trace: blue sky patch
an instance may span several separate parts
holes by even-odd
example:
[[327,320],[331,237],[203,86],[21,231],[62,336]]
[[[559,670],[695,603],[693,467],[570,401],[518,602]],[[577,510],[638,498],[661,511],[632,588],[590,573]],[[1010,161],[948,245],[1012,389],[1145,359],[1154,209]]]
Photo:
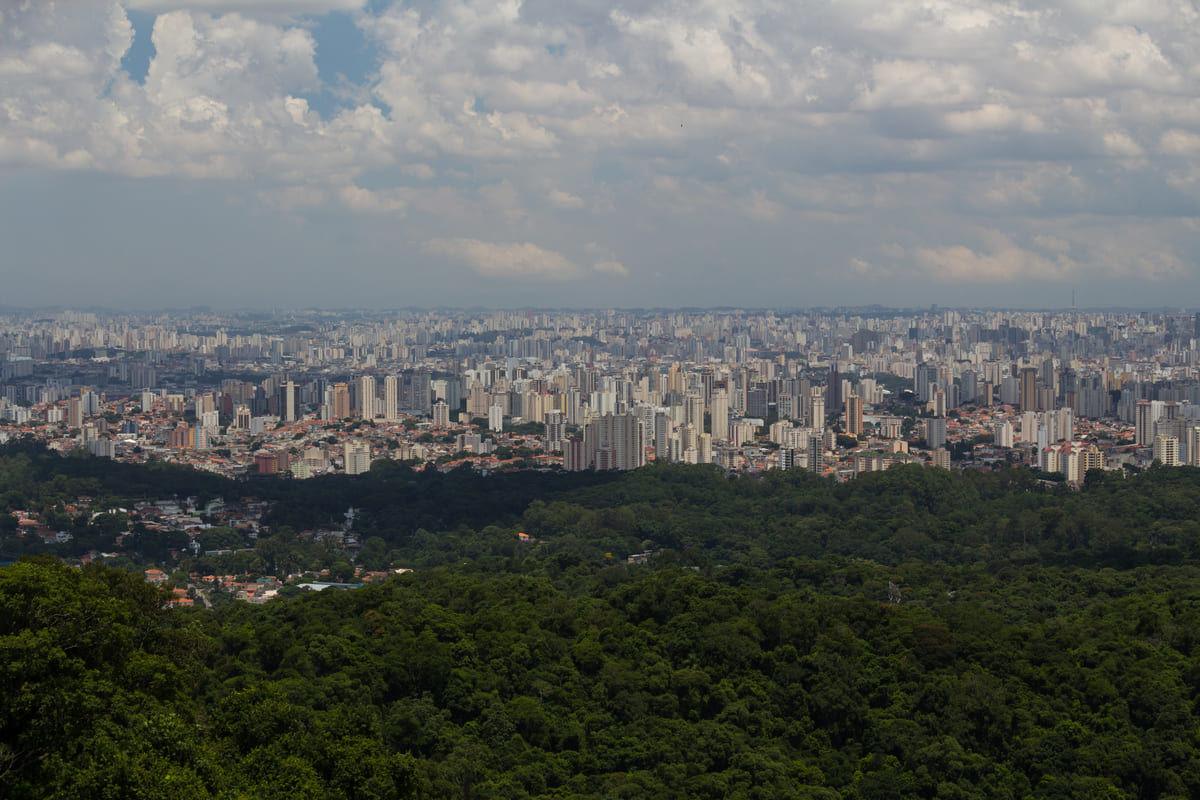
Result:
[[121,60],[121,67],[135,83],[144,84],[152,60],[157,52],[152,41],[152,32],[156,15],[138,10],[127,10],[126,14],[134,30],[133,40],[130,47]]
[[353,15],[345,12],[332,12],[312,19],[311,33],[316,43],[314,59],[322,85],[322,90],[300,94],[323,119],[329,119],[343,109],[357,106],[365,99],[358,90],[365,87],[377,70],[381,56],[377,45],[365,36],[355,23]]

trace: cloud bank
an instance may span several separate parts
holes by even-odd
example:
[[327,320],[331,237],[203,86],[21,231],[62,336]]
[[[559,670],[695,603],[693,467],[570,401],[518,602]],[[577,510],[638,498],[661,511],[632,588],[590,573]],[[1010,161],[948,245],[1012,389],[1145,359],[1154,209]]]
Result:
[[[65,181],[111,180],[148,198],[220,188],[221,201],[261,215],[262,240],[244,243],[268,259],[280,237],[309,241],[296,268],[312,271],[340,251],[353,250],[364,274],[388,275],[400,264],[425,303],[438,300],[428,265],[453,260],[487,281],[535,278],[589,282],[599,303],[781,303],[968,301],[985,285],[995,302],[1020,302],[1029,284],[1097,282],[1097,303],[1178,295],[1178,284],[1200,289],[1195,231],[1200,210],[1200,17],[1192,4],[1175,2],[1030,4],[987,2],[817,2],[798,9],[766,0],[567,2],[439,2],[131,0],[126,3],[25,3],[0,7],[0,172],[15,193],[15,174]],[[34,261],[37,232],[14,229],[14,258]],[[131,74],[125,56],[153,45],[145,73]],[[572,297],[550,287],[529,299],[548,304]],[[95,252],[101,233],[80,241],[79,258]],[[884,297],[870,275],[895,282]],[[1037,243],[1049,235],[1062,245],[1050,251]]]

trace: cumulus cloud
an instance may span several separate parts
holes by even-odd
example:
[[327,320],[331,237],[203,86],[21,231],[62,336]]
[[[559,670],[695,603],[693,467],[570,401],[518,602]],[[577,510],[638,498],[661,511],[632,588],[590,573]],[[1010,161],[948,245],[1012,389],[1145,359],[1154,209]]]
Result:
[[929,248],[917,248],[914,254],[915,261],[931,276],[944,280],[986,283],[1007,283],[1030,278],[1060,280],[1070,275],[1076,268],[1076,264],[1064,255],[1051,259],[1012,244],[1007,243],[991,251],[979,251],[963,245]]
[[593,266],[594,270],[600,273],[613,275],[628,276],[629,272],[628,268],[620,262],[608,260],[596,262]]
[[189,0],[185,3],[175,0],[123,0],[122,5],[127,8],[157,14],[178,10],[182,4],[192,11],[217,15],[235,12],[240,14],[284,20],[293,19],[302,15],[317,15],[335,11],[352,12],[363,8],[365,0]]
[[582,209],[585,205],[583,199],[577,196],[561,190],[556,189],[549,192],[549,201],[553,207],[561,209]]
[[768,198],[765,192],[760,190],[754,190],[750,196],[742,201],[742,210],[749,216],[759,221],[772,222],[778,219],[784,208],[780,204]]
[[383,213],[401,213],[406,210],[408,203],[401,190],[377,191],[371,191],[355,186],[348,186],[341,188],[340,197],[346,207],[356,210]]
[[581,277],[580,268],[559,253],[541,248],[531,243],[510,243],[490,242],[467,238],[431,239],[423,245],[426,252],[463,263],[480,275],[501,278],[564,280]]
[[1200,134],[1178,129],[1172,129],[1163,133],[1160,140],[1160,148],[1163,153],[1174,156],[1190,156],[1200,153]]

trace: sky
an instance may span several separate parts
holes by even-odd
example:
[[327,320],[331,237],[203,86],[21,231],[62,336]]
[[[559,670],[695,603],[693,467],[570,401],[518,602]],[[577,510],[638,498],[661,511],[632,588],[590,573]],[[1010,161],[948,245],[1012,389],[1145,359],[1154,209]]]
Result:
[[413,0],[0,0],[0,306],[211,307],[766,307],[959,305],[1036,308],[1080,307],[1200,307],[1200,13],[1192,0],[1067,0],[1062,3],[838,0]]

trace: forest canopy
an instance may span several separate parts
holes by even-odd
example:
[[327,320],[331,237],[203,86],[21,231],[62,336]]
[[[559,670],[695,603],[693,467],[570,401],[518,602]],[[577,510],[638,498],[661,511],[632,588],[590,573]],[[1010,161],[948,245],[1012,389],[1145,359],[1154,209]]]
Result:
[[31,451],[0,455],[0,498],[16,507],[59,501],[74,490],[118,499],[179,489],[230,498],[251,490],[274,501],[269,542],[285,528],[319,524],[353,505],[364,536],[380,539],[375,557],[416,568],[376,585],[214,610],[166,608],[169,593],[126,571],[28,556],[0,574],[0,796],[8,797],[831,798],[1182,798],[1199,796],[1200,584],[1197,469],[1157,469],[1124,479],[1096,473],[1076,492],[1026,471],[956,474],[933,468],[901,467],[838,484],[797,471],[731,478],[709,467],[661,466],[618,475],[480,475],[382,466],[360,480],[242,485],[161,469],[94,471],[90,463]]

